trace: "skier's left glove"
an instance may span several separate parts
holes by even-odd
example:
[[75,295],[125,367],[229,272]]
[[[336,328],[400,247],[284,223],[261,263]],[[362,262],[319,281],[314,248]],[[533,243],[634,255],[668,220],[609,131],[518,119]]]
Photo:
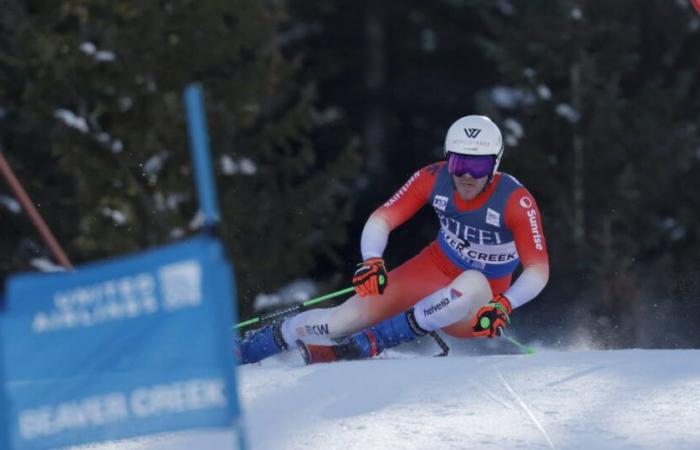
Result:
[[475,317],[472,323],[473,336],[478,337],[487,337],[491,338],[501,335],[501,329],[510,323],[509,315],[512,311],[512,307],[509,300],[503,294],[498,294],[486,305],[480,308]]

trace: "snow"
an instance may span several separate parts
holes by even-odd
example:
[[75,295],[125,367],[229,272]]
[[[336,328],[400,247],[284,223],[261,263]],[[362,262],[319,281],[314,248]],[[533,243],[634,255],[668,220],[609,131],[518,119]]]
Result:
[[113,62],[116,58],[114,52],[107,50],[98,50],[95,44],[91,42],[87,41],[80,45],[79,49],[84,53],[93,57],[95,61],[102,62]]
[[501,12],[505,15],[511,16],[512,15],[516,13],[516,9],[515,8],[511,2],[506,0],[502,0],[498,3],[498,7]]
[[517,146],[519,141],[524,135],[524,130],[522,124],[516,120],[511,118],[509,118],[504,121],[504,128],[508,131],[505,134],[505,140],[507,145],[511,147]]
[[251,159],[244,157],[240,158],[236,161],[232,156],[226,154],[221,157],[220,162],[223,174],[226,175],[233,175],[237,173],[240,173],[244,175],[253,175],[257,173],[257,166]]
[[79,47],[82,52],[88,55],[94,55],[97,49],[96,48],[95,44],[91,42],[84,42]]
[[22,209],[20,204],[13,198],[9,196],[5,195],[0,195],[0,205],[10,212],[14,214],[19,214]]
[[87,123],[85,119],[77,115],[71,111],[64,109],[57,109],[54,113],[54,117],[62,121],[66,126],[77,129],[77,130],[86,134],[89,130]]
[[158,191],[154,193],[154,200],[156,209],[160,211],[164,211],[168,210],[173,211],[178,211],[180,204],[190,199],[192,197],[187,193],[180,192],[176,193],[168,193],[166,197],[162,192]]
[[120,113],[121,112],[126,112],[131,109],[134,103],[133,99],[127,96],[122,96],[124,97],[119,98],[118,103]]
[[532,93],[519,89],[503,86],[496,86],[490,90],[490,98],[493,103],[501,108],[508,109],[513,109],[519,105],[529,105],[534,103],[536,99]]
[[102,50],[95,53],[95,60],[101,62],[110,62],[115,60],[116,58],[115,54],[111,51],[108,51]]
[[[613,449],[700,449],[700,429],[697,425],[697,406],[700,402],[700,350],[555,351],[540,349],[536,355],[477,355],[461,351],[456,342],[451,355],[445,358],[435,358],[412,351],[390,351],[387,356],[378,360],[345,362],[304,366],[295,352],[269,359],[260,364],[239,368],[240,388],[249,445],[253,449],[362,449],[387,448],[416,449],[546,449],[550,448]],[[97,450],[152,449],[184,449],[200,438],[199,449],[233,448],[233,437],[218,431],[162,435],[124,443],[88,447]]]
[[38,270],[42,272],[54,272],[65,271],[65,268],[61,266],[56,264],[49,259],[44,257],[31,258],[30,264]]
[[169,156],[169,152],[166,151],[152,156],[146,160],[143,164],[143,171],[145,175],[150,176],[156,176],[161,170],[166,161]]
[[107,207],[103,207],[101,211],[102,215],[110,218],[118,225],[123,225],[127,222],[127,218],[125,214],[119,210]]
[[551,91],[548,86],[547,86],[543,84],[539,84],[536,89],[539,97],[544,100],[548,100],[551,99],[552,95]]
[[194,215],[188,224],[189,229],[194,230],[201,228],[204,224],[204,216],[201,210],[198,210]]
[[277,292],[271,293],[261,293],[257,294],[254,300],[253,307],[253,311],[260,311],[269,308],[300,304],[310,299],[318,293],[318,287],[315,282],[309,279],[298,279],[280,288]]
[[123,144],[121,140],[118,139],[113,141],[111,147],[111,151],[114,153],[120,153],[123,149]]
[[580,113],[574,108],[570,105],[565,103],[559,103],[556,108],[556,113],[567,120],[571,123],[579,122],[580,117]]

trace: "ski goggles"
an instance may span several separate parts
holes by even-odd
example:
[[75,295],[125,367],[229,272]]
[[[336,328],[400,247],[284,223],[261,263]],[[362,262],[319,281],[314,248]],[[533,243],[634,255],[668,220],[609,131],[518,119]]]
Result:
[[451,174],[459,177],[466,173],[470,174],[473,178],[481,178],[492,174],[495,164],[495,157],[491,155],[483,155],[479,156],[458,154],[449,152],[447,161],[448,163],[448,172]]

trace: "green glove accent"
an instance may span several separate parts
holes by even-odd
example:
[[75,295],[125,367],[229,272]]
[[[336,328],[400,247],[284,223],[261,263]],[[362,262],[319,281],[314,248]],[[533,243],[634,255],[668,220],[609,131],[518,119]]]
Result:
[[490,328],[491,322],[491,320],[487,317],[482,317],[480,320],[480,325],[482,329],[486,329]]
[[380,286],[385,284],[386,279],[385,278],[383,275],[379,275],[378,279],[379,283]]

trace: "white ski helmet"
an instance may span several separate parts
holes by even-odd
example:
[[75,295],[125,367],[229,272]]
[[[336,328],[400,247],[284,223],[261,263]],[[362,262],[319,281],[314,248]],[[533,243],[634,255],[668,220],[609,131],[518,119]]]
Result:
[[483,155],[491,155],[495,156],[495,162],[493,170],[494,175],[500,162],[504,149],[502,135],[499,128],[492,120],[485,116],[475,115],[470,115],[461,118],[452,124],[448,130],[445,140],[445,157],[450,153],[478,156]]

